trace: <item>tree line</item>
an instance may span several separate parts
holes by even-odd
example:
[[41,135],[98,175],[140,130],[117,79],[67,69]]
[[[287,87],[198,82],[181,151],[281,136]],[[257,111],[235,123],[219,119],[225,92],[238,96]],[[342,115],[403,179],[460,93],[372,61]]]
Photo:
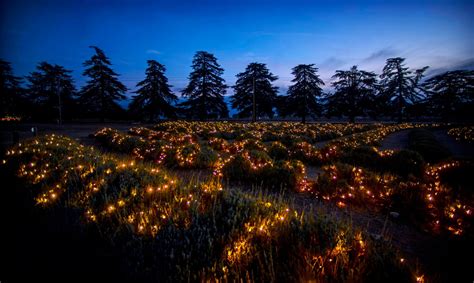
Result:
[[[332,92],[323,92],[323,83],[314,64],[299,64],[292,69],[293,80],[285,95],[278,95],[278,88],[273,84],[279,78],[271,73],[266,64],[254,62],[249,64],[244,71],[236,75],[236,80],[230,100],[238,118],[264,118],[273,119],[275,115],[282,117],[299,117],[304,123],[308,118],[329,117],[345,117],[353,123],[359,115],[376,119],[390,117],[399,121],[426,116],[436,117],[447,121],[472,120],[474,107],[474,70],[458,70],[450,71],[428,78],[423,77],[428,67],[414,70],[406,66],[404,58],[388,58],[380,75],[353,67],[348,70],[337,70],[332,77]],[[194,56],[188,84],[181,92],[186,101],[178,103],[178,99],[167,79],[165,66],[154,60],[148,60],[144,79],[137,84],[127,111],[117,103],[126,98],[127,87],[119,81],[119,75],[112,70],[110,60],[100,48],[91,46],[95,53],[82,64],[85,68],[83,74],[88,80],[80,90],[76,89],[71,72],[62,66],[42,62],[37,65],[36,69],[23,79],[14,75],[10,62],[0,60],[0,116],[18,116],[34,120],[63,120],[83,118],[107,119],[132,119],[152,122],[163,118],[220,119],[229,118],[229,109],[224,100],[228,87],[222,77],[224,71],[213,54],[199,50]]]

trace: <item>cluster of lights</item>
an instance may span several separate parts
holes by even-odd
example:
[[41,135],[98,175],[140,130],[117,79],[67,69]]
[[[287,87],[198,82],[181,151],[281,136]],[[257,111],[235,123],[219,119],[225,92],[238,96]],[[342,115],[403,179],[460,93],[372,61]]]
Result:
[[[351,170],[342,170],[335,165],[331,165],[323,167],[330,181],[331,188],[322,190],[318,182],[314,183],[310,192],[326,201],[331,201],[340,207],[344,207],[349,203],[361,204],[366,205],[372,204],[379,207],[384,205],[392,193],[391,184],[395,177],[388,175],[378,176],[375,178],[369,178],[368,173],[364,170],[362,168],[353,166]],[[343,180],[346,182],[339,182]]]
[[11,116],[0,117],[0,122],[17,122],[21,121],[21,117]]
[[458,127],[450,129],[447,133],[451,136],[453,136],[456,140],[465,141],[469,142],[470,143],[474,142],[474,126],[467,126],[463,127]]
[[462,235],[464,231],[464,226],[467,225],[473,221],[473,212],[474,206],[471,202],[466,204],[467,200],[451,196],[448,188],[444,187],[442,184],[440,174],[447,170],[458,167],[462,164],[458,161],[449,162],[428,167],[425,173],[429,181],[426,187],[426,192],[425,194],[429,209],[434,218],[432,225],[435,230],[439,230],[444,223],[446,229],[455,235]]
[[402,181],[393,175],[387,174],[380,175],[372,172],[368,172],[362,168],[353,166],[351,170],[340,165],[331,165],[323,167],[330,184],[316,182],[312,184],[307,188],[300,190],[308,192],[326,201],[331,201],[341,208],[345,207],[349,204],[362,205],[366,207],[378,209],[383,208],[389,208],[391,203],[391,197],[396,186],[400,186],[406,190],[420,190],[420,193],[425,196],[426,206],[425,208],[432,217],[429,224],[435,232],[440,231],[441,228],[455,235],[462,235],[466,225],[472,225],[473,204],[468,200],[459,198],[452,195],[449,189],[442,185],[440,175],[443,171],[460,166],[459,160],[445,163],[431,166],[426,169],[425,176],[417,181]]

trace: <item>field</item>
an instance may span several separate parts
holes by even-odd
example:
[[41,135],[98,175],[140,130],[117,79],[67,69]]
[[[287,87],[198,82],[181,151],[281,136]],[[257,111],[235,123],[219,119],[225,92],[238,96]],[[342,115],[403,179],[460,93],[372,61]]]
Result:
[[41,126],[37,137],[23,131],[31,125],[3,125],[3,137],[15,129],[23,129],[20,142],[11,147],[4,137],[5,151],[1,163],[2,179],[8,181],[3,198],[12,207],[5,223],[11,227],[12,259],[8,274],[12,278],[22,278],[26,271],[38,273],[41,278],[57,281],[86,280],[92,276],[110,281],[190,281],[375,282],[435,282],[473,280],[467,259],[473,253],[474,205],[473,182],[469,175],[473,170],[472,127],[430,123],[380,124],[265,122],[258,123],[173,121],[147,125],[92,125],[82,128]]

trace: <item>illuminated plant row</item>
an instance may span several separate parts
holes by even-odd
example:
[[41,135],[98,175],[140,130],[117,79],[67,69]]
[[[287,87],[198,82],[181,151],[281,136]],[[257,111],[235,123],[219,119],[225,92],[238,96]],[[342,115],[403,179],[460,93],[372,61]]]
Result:
[[[335,141],[321,149],[317,149],[307,142],[300,142],[288,148],[280,142],[263,143],[255,139],[247,139],[230,142],[221,138],[210,138],[207,143],[218,155],[217,161],[212,166],[215,176],[244,184],[250,183],[277,189],[293,188],[299,191],[309,191],[323,199],[332,201],[341,207],[351,204],[387,211],[400,211],[407,220],[428,228],[433,231],[449,231],[456,235],[461,235],[472,226],[470,214],[472,204],[470,200],[463,200],[450,194],[448,189],[444,188],[435,193],[430,193],[429,190],[436,181],[424,174],[425,167],[422,159],[408,152],[379,151],[374,148],[361,153],[371,161],[374,169],[386,171],[376,173],[371,171],[360,168],[349,166],[346,170],[343,166],[341,171],[350,173],[338,177],[335,172],[336,165],[326,166],[326,173],[319,177],[316,183],[305,178],[305,166],[299,160],[312,164],[329,164],[342,158],[349,152],[356,150],[363,144],[374,144],[390,133],[415,127],[428,126],[423,124],[383,125],[375,130],[355,134]],[[188,134],[175,134],[166,136],[170,143],[165,144],[164,148],[184,147],[198,138]],[[129,136],[115,132],[113,136],[118,135],[145,140],[144,145],[154,143],[160,132],[142,129],[141,136]],[[455,217],[451,217],[453,208],[467,211]],[[412,174],[416,175],[408,181],[404,179]],[[362,161],[352,160],[356,165]],[[140,150],[136,147],[134,153]],[[414,209],[408,211],[408,206]]]
[[[175,133],[187,133],[195,135],[203,139],[208,139],[213,137],[222,138],[227,140],[255,138],[264,142],[271,141],[290,141],[295,140],[304,141],[312,143],[335,138],[354,133],[374,129],[380,126],[380,124],[352,124],[318,123],[304,124],[293,122],[244,123],[232,122],[200,122],[178,121],[171,121],[161,123],[148,130],[153,130],[158,132]],[[138,128],[137,131],[138,136],[143,129],[146,135],[147,130],[142,128]]]
[[99,229],[103,236],[110,239],[128,255],[122,259],[134,264],[137,273],[148,278],[165,278],[170,281],[197,280],[243,280],[270,281],[274,280],[291,281],[313,280],[320,281],[414,281],[424,277],[411,271],[407,263],[382,242],[372,240],[360,232],[352,231],[349,226],[334,222],[323,213],[311,213],[306,217],[280,202],[225,190],[216,182],[182,183],[161,168],[127,159],[101,154],[92,148],[83,146],[66,137],[50,135],[25,142],[9,150],[3,164],[3,169],[16,174],[33,193],[38,204],[43,207],[69,207],[81,210],[84,216],[83,221]]
[[448,131],[448,134],[452,136],[457,140],[465,141],[470,142],[470,143],[474,141],[474,126],[467,126],[463,127],[459,127],[453,128]]
[[[248,124],[220,122],[166,122],[155,127],[157,129],[165,128],[166,131],[143,128],[130,128],[130,134],[125,134],[109,128],[102,129],[96,133],[95,137],[109,148],[121,152],[130,153],[139,158],[161,164],[171,168],[211,168],[216,176],[232,180],[245,181],[276,187],[296,188],[306,186],[304,165],[300,161],[306,164],[328,164],[342,153],[341,148],[347,149],[365,144],[373,144],[377,142],[388,134],[399,130],[426,125],[403,124],[399,125],[379,125],[376,129],[351,135],[337,140],[320,149],[305,141],[294,141],[284,144],[280,141],[268,142],[264,143],[257,137],[248,138],[231,141],[217,137],[211,137],[206,141],[198,137],[205,131],[217,134],[216,129],[224,131],[233,132],[242,127],[255,128],[263,128],[257,132],[262,133],[263,129],[275,127],[270,123]],[[296,123],[282,123],[288,127],[307,126]]]
[[311,193],[327,201],[331,201],[340,207],[344,207],[350,204],[384,212],[394,211],[399,213],[401,217],[436,232],[448,232],[458,236],[466,233],[472,236],[474,220],[472,213],[474,206],[473,199],[464,199],[452,194],[451,189],[441,184],[440,179],[440,172],[460,166],[460,162],[448,162],[428,167],[421,178],[412,178],[404,179],[389,173],[382,174],[351,165],[339,163],[324,167],[325,171],[314,184],[301,189]]
[[0,117],[0,122],[16,122],[21,121],[21,117],[10,116]]

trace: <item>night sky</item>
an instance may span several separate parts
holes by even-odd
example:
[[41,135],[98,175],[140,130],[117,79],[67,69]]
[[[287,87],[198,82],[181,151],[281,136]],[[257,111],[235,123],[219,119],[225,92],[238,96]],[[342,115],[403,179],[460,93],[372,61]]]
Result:
[[0,58],[12,62],[15,74],[23,76],[34,70],[37,63],[43,61],[62,65],[73,72],[76,84],[80,87],[84,83],[82,62],[92,56],[92,50],[87,47],[93,44],[103,49],[111,60],[122,81],[133,91],[137,82],[143,79],[147,59],[155,59],[167,67],[167,75],[175,90],[183,88],[186,84],[193,55],[197,50],[205,50],[215,54],[225,71],[224,76],[228,85],[234,84],[236,74],[243,71],[248,63],[256,61],[266,63],[272,72],[281,78],[275,83],[283,90],[290,84],[292,67],[301,63],[315,63],[326,83],[330,83],[330,78],[336,69],[347,69],[354,64],[363,69],[380,73],[386,58],[397,56],[406,57],[408,66],[415,68],[427,65],[431,67],[428,75],[450,69],[463,68],[474,69],[474,40],[473,27],[474,1],[356,1],[323,1],[144,1],[66,0],[60,1],[2,0],[0,8]]

